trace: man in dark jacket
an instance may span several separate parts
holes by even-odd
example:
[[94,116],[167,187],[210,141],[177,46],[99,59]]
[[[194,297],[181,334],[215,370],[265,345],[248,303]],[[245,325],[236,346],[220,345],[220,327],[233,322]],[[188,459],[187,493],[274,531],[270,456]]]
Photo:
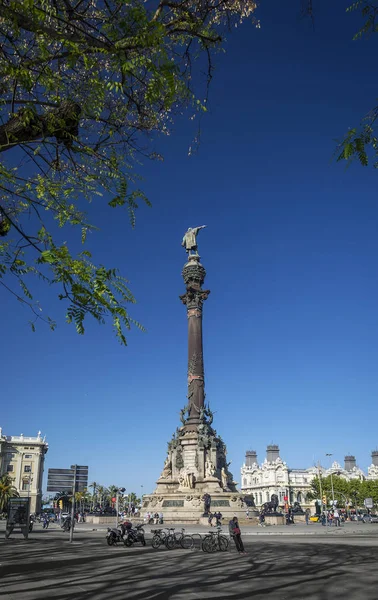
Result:
[[246,554],[243,543],[241,539],[241,533],[237,517],[235,516],[230,520],[229,525],[229,529],[230,535],[234,540],[236,548],[240,555],[241,554]]

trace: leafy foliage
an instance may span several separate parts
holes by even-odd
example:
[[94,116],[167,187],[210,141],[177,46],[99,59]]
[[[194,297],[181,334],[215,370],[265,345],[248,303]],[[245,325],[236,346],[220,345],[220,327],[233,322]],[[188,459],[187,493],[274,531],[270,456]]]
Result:
[[[143,192],[137,189],[135,168],[139,153],[152,158],[151,143],[153,134],[168,134],[175,115],[190,105],[197,111],[205,111],[205,100],[196,97],[192,84],[196,59],[203,68],[202,55],[207,60],[207,75],[202,96],[206,98],[207,86],[212,76],[212,52],[222,46],[222,31],[252,16],[256,6],[254,0],[105,0],[0,0],[0,152],[4,158],[0,164],[0,283],[34,311],[35,319],[42,318],[41,309],[34,299],[27,280],[33,275],[61,288],[59,298],[68,301],[67,322],[74,323],[78,334],[84,333],[84,319],[89,314],[102,324],[110,315],[118,339],[125,345],[125,332],[133,322],[128,313],[128,304],[136,302],[125,281],[114,269],[92,263],[88,250],[75,254],[66,242],[61,243],[61,227],[76,231],[81,241],[85,245],[88,233],[95,230],[82,209],[84,201],[106,198],[109,207],[126,207],[132,227],[139,204],[149,203]],[[53,329],[54,321],[45,319]]]
[[6,510],[10,498],[18,497],[19,495],[16,489],[13,485],[12,480],[8,474],[4,474],[0,479],[0,513]]
[[[332,486],[333,484],[334,495],[340,505],[348,504],[353,506],[362,507],[365,498],[372,498],[375,506],[378,506],[378,480],[366,480],[354,479],[348,480],[336,475],[332,475],[332,482],[330,476],[321,478],[322,493],[326,495],[329,502],[332,498]],[[312,499],[321,498],[319,477],[315,477],[311,483],[312,490],[308,496]]]
[[[337,160],[345,160],[349,163],[354,160],[357,159],[362,166],[367,166],[371,162],[376,169],[378,166],[378,142],[376,125],[378,116],[378,107],[374,107],[366,116],[362,121],[359,128],[351,128],[339,143],[337,153]],[[378,25],[376,21],[378,13],[378,7],[365,0],[358,0],[347,8],[347,12],[360,11],[364,21],[363,25],[356,33],[353,39],[359,40],[378,31]]]

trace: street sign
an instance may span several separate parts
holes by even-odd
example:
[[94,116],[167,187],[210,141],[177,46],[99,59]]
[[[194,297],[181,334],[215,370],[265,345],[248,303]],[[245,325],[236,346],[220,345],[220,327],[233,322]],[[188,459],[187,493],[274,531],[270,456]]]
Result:
[[73,485],[74,481],[74,469],[49,469],[48,472],[47,491],[58,491],[72,492]]
[[76,486],[75,490],[78,491],[84,491],[88,486],[88,466],[72,465],[70,468],[74,470],[76,466]]
[[365,498],[364,500],[364,504],[366,508],[371,509],[372,509],[374,505],[373,500],[372,498]]
[[83,491],[88,485],[88,466],[77,466],[73,465],[70,469],[49,469],[48,472],[47,491],[66,492],[72,492],[75,479],[75,468],[76,470],[76,482],[75,491]]

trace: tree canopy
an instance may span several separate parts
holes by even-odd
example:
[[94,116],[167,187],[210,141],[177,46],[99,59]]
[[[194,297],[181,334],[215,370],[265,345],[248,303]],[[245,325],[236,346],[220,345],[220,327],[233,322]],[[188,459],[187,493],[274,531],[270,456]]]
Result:
[[[93,263],[87,248],[75,253],[75,245],[64,242],[59,227],[74,229],[84,245],[88,232],[96,228],[86,217],[84,202],[103,198],[111,207],[126,207],[133,227],[138,204],[149,201],[137,187],[135,167],[139,152],[152,157],[150,141],[154,134],[167,134],[174,117],[190,106],[200,111],[206,110],[206,90],[212,76],[212,53],[222,47],[223,30],[252,17],[257,4],[252,0],[61,0],[0,0],[0,154],[0,284],[31,308],[34,314],[31,327],[38,318],[45,320],[54,328],[55,322],[44,316],[34,299],[29,279],[33,275],[58,286],[60,299],[68,302],[66,316],[80,334],[84,332],[84,318],[89,314],[102,324],[110,316],[118,339],[126,344],[125,332],[134,322],[128,311],[128,304],[136,302],[125,280],[115,269]],[[207,70],[203,91],[193,89],[196,63],[202,66],[204,59]]]
[[[364,503],[365,498],[372,498],[375,506],[378,506],[378,480],[365,480],[355,479],[347,480],[344,478],[336,475],[330,476],[325,477],[321,477],[321,486],[322,494],[326,496],[328,504],[332,499],[332,486],[335,499],[338,501],[339,506],[345,506],[346,503],[355,507],[362,507]],[[312,492],[308,495],[313,499],[321,499],[320,485],[319,478],[315,477],[311,483]]]

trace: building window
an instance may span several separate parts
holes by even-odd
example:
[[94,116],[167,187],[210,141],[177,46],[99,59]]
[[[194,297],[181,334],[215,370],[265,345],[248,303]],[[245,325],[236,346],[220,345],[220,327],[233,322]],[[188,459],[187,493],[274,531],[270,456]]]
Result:
[[243,487],[247,487],[247,480],[245,477],[243,480]]
[[26,472],[30,473],[31,471],[31,465],[25,465],[24,468],[24,472]]
[[25,454],[24,457],[26,459],[32,459],[32,455],[30,454]]
[[30,487],[30,483],[29,480],[25,480],[23,481],[22,482],[22,491],[29,491]]
[[7,465],[7,470],[8,474],[9,472],[13,472],[13,465]]

